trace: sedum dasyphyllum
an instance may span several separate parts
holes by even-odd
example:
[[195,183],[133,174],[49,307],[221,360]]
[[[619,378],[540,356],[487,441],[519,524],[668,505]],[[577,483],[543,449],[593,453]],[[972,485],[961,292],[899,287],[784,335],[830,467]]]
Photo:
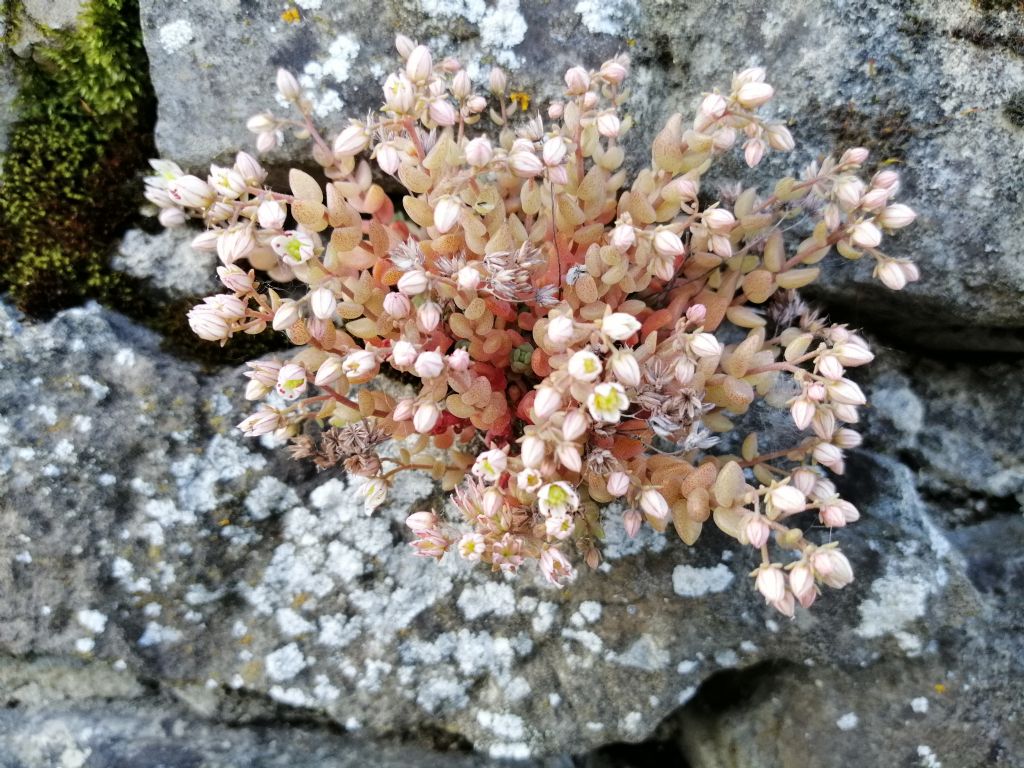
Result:
[[[243,151],[232,167],[212,167],[207,180],[184,174],[171,162],[154,160],[146,194],[169,227],[197,217],[207,225],[193,246],[217,252],[225,293],[208,298],[188,314],[199,337],[224,344],[235,333],[282,332],[298,349],[287,359],[249,362],[247,399],[265,402],[238,426],[249,436],[273,433],[291,441],[291,454],[362,477],[367,511],[382,503],[397,472],[426,469],[453,493],[454,513],[415,512],[407,520],[419,556],[461,557],[507,573],[534,559],[547,579],[560,586],[574,580],[579,561],[594,569],[601,559],[601,507],[613,503],[631,537],[645,524],[694,544],[708,521],[761,555],[753,586],[783,615],[814,602],[822,586],[844,587],[853,575],[832,531],[857,520],[858,509],[839,497],[828,473],[843,473],[845,452],[861,442],[854,425],[866,397],[846,373],[874,357],[862,337],[809,311],[795,292],[819,278],[818,263],[834,249],[847,259],[872,258],[877,278],[896,291],[919,276],[915,265],[880,251],[883,236],[914,221],[912,209],[892,201],[900,182],[891,169],[865,176],[866,149],[855,148],[812,164],[764,194],[749,186],[708,205],[701,180],[717,158],[738,148],[752,168],[770,151],[790,151],[795,143],[786,127],[758,114],[775,93],[759,67],[739,72],[726,92],[705,93],[691,122],[673,114],[652,143],[650,165],[631,178],[623,168],[628,59],[617,56],[594,71],[575,66],[565,74],[565,97],[540,114],[516,116],[503,71],[492,70],[483,95],[457,60],[435,61],[427,48],[401,36],[396,41],[405,66],[385,79],[381,111],[348,123],[331,140],[314,126],[310,106],[292,74],[279,72],[277,90],[298,112],[295,120],[262,113],[248,121],[260,152],[274,149],[287,133],[309,142],[323,179],[292,169],[289,193],[270,190],[261,164]],[[735,434],[715,452],[721,436],[742,431],[738,419],[752,407],[786,410],[793,427],[778,434]],[[412,395],[396,398],[371,385],[388,368],[417,383]],[[405,188],[400,215],[374,175],[378,170]],[[292,285],[286,295],[269,285]]]

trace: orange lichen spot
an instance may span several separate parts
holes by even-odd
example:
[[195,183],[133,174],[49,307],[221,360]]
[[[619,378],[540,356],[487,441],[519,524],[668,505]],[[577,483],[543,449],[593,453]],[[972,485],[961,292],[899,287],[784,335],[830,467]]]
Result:
[[296,7],[289,7],[282,13],[280,17],[283,22],[290,24],[294,24],[301,21],[301,15],[299,9]]
[[942,683],[936,683],[934,686],[934,690],[939,694],[943,694],[947,692],[947,687]]
[[531,99],[528,93],[520,91],[514,91],[509,94],[510,100],[516,104],[520,111],[526,112],[529,108]]

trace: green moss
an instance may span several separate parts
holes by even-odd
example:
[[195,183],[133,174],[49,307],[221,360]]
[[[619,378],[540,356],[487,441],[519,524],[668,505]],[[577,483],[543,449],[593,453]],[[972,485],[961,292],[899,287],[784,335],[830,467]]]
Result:
[[[138,215],[137,172],[153,152],[151,134],[154,107],[136,0],[90,0],[75,31],[51,33],[49,45],[37,47],[31,60],[15,60],[20,88],[15,108],[19,117],[10,134],[8,151],[3,158],[3,183],[0,187],[0,289],[10,291],[21,308],[33,313],[47,313],[87,298],[97,298],[122,307],[135,293],[129,281],[107,270],[109,243]],[[20,19],[17,4],[7,3],[6,12],[15,29]]]

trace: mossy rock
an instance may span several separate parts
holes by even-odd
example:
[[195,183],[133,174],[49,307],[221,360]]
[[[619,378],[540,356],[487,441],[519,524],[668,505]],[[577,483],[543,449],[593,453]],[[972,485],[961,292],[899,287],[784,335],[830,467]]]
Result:
[[[130,282],[107,269],[107,253],[111,240],[138,215],[137,174],[152,151],[151,129],[155,109],[135,0],[89,0],[75,29],[51,31],[47,45],[36,48],[31,59],[12,60],[20,86],[15,105],[17,115],[3,160],[3,183],[0,187],[0,290],[9,291],[22,308],[34,314],[45,314],[88,298],[97,298],[122,307],[134,295]],[[20,3],[7,4],[8,36],[17,34]]]

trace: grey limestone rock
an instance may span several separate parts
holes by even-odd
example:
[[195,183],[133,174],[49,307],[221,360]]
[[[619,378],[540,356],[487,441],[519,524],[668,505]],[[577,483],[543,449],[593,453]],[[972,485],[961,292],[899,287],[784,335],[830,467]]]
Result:
[[531,570],[509,580],[447,560],[439,565],[411,556],[401,522],[410,510],[439,503],[429,478],[409,475],[374,516],[364,515],[352,480],[288,463],[275,448],[244,440],[231,427],[245,414],[237,371],[209,374],[159,352],[156,337],[93,305],[62,313],[47,324],[31,324],[6,309],[0,329],[0,483],[3,493],[0,649],[11,656],[50,656],[111,665],[175,693],[192,711],[225,722],[239,721],[239,699],[336,724],[351,734],[379,740],[456,736],[491,758],[535,758],[646,738],[716,671],[780,660],[818,670],[872,668],[881,663],[950,664],[945,644],[965,627],[984,627],[986,614],[963,557],[931,520],[907,468],[885,455],[862,452],[852,459],[844,493],[865,513],[859,525],[839,535],[860,577],[849,589],[824,595],[816,609],[788,622],[771,613],[746,582],[753,560],[710,531],[693,549],[648,532],[630,541],[609,509],[606,563],[562,592],[547,586]]
[[[142,22],[160,108],[156,136],[161,154],[196,168],[254,144],[243,123],[256,112],[276,107],[272,87],[275,68],[284,65],[300,75],[325,124],[339,130],[343,115],[358,116],[379,105],[381,77],[394,68],[393,35],[401,31],[430,43],[438,52],[459,54],[479,81],[495,61],[510,67],[512,84],[542,106],[561,84],[559,74],[575,62],[595,66],[615,51],[630,51],[634,64],[630,110],[640,127],[631,134],[631,147],[646,147],[658,126],[675,110],[691,115],[701,90],[727,86],[730,72],[755,64],[766,66],[777,89],[775,113],[789,119],[799,147],[795,154],[772,162],[756,178],[763,182],[797,170],[821,151],[867,145],[877,163],[892,164],[904,172],[902,198],[921,213],[917,223],[885,245],[894,255],[918,260],[923,279],[895,298],[870,277],[871,265],[834,259],[821,294],[860,324],[875,325],[932,348],[1022,350],[1024,270],[1017,245],[1022,222],[1021,185],[1024,61],[1019,55],[1024,19],[1011,5],[954,0],[932,3],[848,2],[811,0],[665,3],[643,0],[541,4],[508,0],[388,0],[382,3],[301,0],[286,18],[279,3],[226,1],[210,4],[173,4],[142,0]],[[297,158],[294,143],[271,159],[278,163]],[[726,167],[717,175],[720,182],[742,177]]]

